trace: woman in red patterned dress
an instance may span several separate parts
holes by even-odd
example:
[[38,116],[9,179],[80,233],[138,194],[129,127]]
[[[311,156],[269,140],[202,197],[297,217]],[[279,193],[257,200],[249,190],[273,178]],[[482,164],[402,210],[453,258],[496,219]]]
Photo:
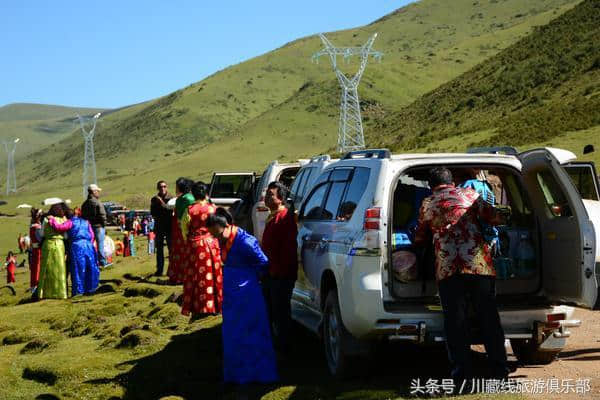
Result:
[[169,264],[167,274],[171,283],[175,284],[179,284],[183,283],[187,266],[187,261],[189,257],[189,251],[187,244],[182,235],[180,223],[182,216],[187,209],[194,201],[194,196],[190,193],[193,182],[185,178],[178,178],[176,182],[176,190],[177,198],[174,213],[172,217],[171,246],[169,249]]
[[30,291],[33,292],[38,285],[41,261],[41,242],[40,238],[42,225],[40,220],[41,216],[41,210],[32,207],[31,212],[31,223],[29,235],[31,242],[31,247],[29,263],[30,273]]
[[184,239],[188,240],[189,255],[184,283],[182,314],[187,315],[192,314],[192,318],[197,318],[206,314],[217,314],[221,312],[223,285],[223,277],[219,243],[209,232],[206,227],[208,216],[215,213],[216,207],[208,202],[206,184],[197,181],[192,188],[192,193],[197,201],[185,211],[181,221],[181,228]]

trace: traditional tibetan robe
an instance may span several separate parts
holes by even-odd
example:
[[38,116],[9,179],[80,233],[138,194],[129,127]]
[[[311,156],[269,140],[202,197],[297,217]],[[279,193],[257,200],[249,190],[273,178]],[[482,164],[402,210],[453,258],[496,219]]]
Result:
[[94,234],[91,226],[88,221],[78,217],[75,217],[62,223],[57,223],[54,218],[49,218],[49,223],[55,231],[68,233],[71,244],[69,252],[70,267],[72,283],[72,296],[95,293],[99,283],[99,269],[95,249],[93,245],[94,241]]
[[[39,299],[49,298],[58,299],[67,299],[67,286],[66,267],[64,237],[62,232],[55,231],[46,220],[43,226],[43,230],[44,238],[42,246],[42,257],[40,269],[40,274],[37,293]],[[66,218],[58,217],[54,220],[59,224],[66,222]]]
[[268,261],[255,238],[243,230],[231,225],[225,230],[226,242],[221,253],[224,261],[223,274],[223,321],[222,325],[223,343],[223,351],[224,381],[239,384],[254,382],[265,383],[273,382],[278,380],[275,354],[272,341],[267,311],[258,276],[259,272],[267,272]]

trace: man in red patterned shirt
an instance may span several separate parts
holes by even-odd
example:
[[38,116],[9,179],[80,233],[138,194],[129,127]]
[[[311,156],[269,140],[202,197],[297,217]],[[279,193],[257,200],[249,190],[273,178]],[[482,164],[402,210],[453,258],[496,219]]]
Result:
[[439,290],[439,294],[444,314],[444,324],[448,353],[452,368],[452,378],[459,380],[472,378],[473,374],[470,356],[470,331],[467,318],[468,300],[473,304],[479,320],[486,350],[491,367],[491,376],[496,379],[505,379],[508,374],[504,335],[500,320],[495,297],[495,276],[490,247],[483,234],[481,222],[496,226],[502,219],[493,206],[482,200],[477,192],[469,188],[457,188],[454,184],[452,174],[447,168],[435,168],[430,172],[429,184],[433,191],[432,195],[424,200],[420,210],[419,223],[415,238],[415,245],[425,246],[433,240],[436,258],[435,267]]

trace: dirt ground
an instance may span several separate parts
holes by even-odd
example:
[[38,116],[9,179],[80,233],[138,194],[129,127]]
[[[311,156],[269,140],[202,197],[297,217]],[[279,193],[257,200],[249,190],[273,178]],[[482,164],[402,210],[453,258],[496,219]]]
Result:
[[[549,365],[520,367],[510,377],[532,380],[539,380],[546,381],[557,378],[560,383],[563,379],[570,379],[574,381],[581,378],[590,380],[591,391],[585,395],[573,393],[565,394],[550,393],[546,392],[530,396],[535,398],[558,399],[578,399],[585,398],[600,399],[600,310],[593,311],[581,309],[577,309],[574,318],[582,320],[582,325],[578,328],[571,328],[572,335],[567,341],[567,345],[564,351],[560,353],[558,359]],[[508,348],[510,361],[516,360],[512,354],[512,350]]]

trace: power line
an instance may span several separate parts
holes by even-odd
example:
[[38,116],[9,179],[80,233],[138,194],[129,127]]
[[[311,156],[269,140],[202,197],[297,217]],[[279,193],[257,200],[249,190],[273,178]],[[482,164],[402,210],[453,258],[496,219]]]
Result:
[[[367,64],[370,55],[379,60],[383,57],[383,53],[371,49],[378,33],[374,33],[362,47],[336,47],[322,34],[319,35],[325,47],[312,56],[313,61],[318,62],[319,57],[325,55],[329,55],[334,71],[342,89],[338,135],[338,141],[337,148],[338,152],[345,152],[354,150],[365,149],[365,144],[358,92],[357,89]],[[337,66],[337,55],[343,56],[346,61],[353,55],[359,55],[361,59],[359,68],[355,75],[351,77],[346,76]]]
[[93,142],[96,125],[101,113],[98,113],[91,118],[93,122],[92,130],[86,132],[85,123],[90,119],[82,117],[78,114],[77,115],[80,125],[82,131],[82,135],[84,139],[84,151],[83,174],[83,197],[86,198],[87,194],[87,187],[91,184],[97,184],[96,167],[94,151],[94,144]]
[[[7,197],[11,193],[17,193],[16,175],[14,161],[14,156],[16,149],[16,145],[21,139],[17,138],[12,142],[4,141],[4,145],[7,156],[7,169],[6,192]],[[12,148],[9,146],[12,145]]]

